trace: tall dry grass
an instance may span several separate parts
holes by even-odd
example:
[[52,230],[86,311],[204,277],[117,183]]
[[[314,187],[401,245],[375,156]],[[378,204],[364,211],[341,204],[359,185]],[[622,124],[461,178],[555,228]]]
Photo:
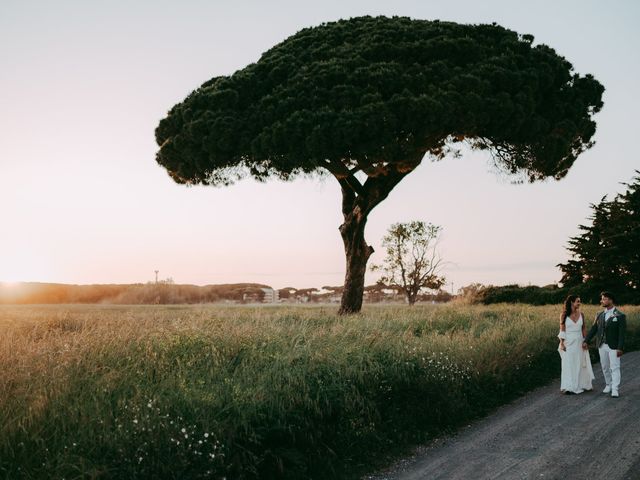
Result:
[[[267,307],[137,306],[0,306],[0,474],[12,478],[351,478],[409,446],[447,431],[558,375],[557,332],[558,307],[499,306],[369,306],[356,316],[339,317],[334,306]],[[640,307],[629,307],[629,348],[638,346]],[[597,310],[587,306],[587,319]]]

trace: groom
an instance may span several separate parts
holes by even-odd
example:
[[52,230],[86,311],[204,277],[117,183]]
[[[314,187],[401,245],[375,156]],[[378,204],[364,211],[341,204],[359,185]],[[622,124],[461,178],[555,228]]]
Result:
[[600,358],[600,362],[606,383],[603,393],[611,393],[611,396],[615,398],[619,397],[619,388],[621,376],[620,369],[620,358],[623,353],[625,331],[626,329],[626,315],[616,308],[614,295],[610,292],[605,291],[601,293],[601,304],[605,310],[597,314],[594,325],[592,326],[585,339],[583,345],[583,349],[587,350],[589,341],[595,336]]

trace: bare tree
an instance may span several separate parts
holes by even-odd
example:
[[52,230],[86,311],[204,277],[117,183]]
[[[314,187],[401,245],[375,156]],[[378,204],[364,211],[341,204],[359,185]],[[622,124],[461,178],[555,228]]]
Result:
[[441,227],[421,221],[414,221],[406,223],[395,223],[389,228],[387,233],[383,238],[382,245],[387,252],[382,265],[372,265],[371,270],[384,272],[380,281],[390,288],[397,289],[405,295],[409,304],[413,305],[422,289],[439,289],[445,282],[445,278],[439,275],[442,264],[442,260],[437,251],[438,244]]

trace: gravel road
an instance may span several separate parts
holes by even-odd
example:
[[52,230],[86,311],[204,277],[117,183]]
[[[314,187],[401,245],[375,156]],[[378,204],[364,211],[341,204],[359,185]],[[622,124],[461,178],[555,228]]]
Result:
[[563,395],[559,393],[559,379],[499,409],[489,416],[472,424],[453,436],[437,440],[429,445],[419,447],[411,458],[404,459],[385,471],[364,478],[371,480],[546,479],[578,480],[587,479],[618,480],[640,480],[640,352],[626,353],[622,358],[622,379],[619,399],[601,393],[604,386],[603,376],[599,365],[594,365],[594,391],[576,395]]

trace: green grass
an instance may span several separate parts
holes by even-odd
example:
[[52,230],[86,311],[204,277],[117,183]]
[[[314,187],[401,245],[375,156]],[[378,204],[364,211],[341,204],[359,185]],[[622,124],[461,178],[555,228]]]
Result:
[[[560,375],[556,336],[559,307],[498,306],[366,306],[361,314],[344,318],[336,315],[336,307],[62,306],[0,306],[0,475],[9,478],[145,478],[354,478],[405,451],[409,446],[449,431]],[[629,350],[640,345],[640,307],[629,307]],[[586,307],[586,318],[592,318],[596,307]]]

